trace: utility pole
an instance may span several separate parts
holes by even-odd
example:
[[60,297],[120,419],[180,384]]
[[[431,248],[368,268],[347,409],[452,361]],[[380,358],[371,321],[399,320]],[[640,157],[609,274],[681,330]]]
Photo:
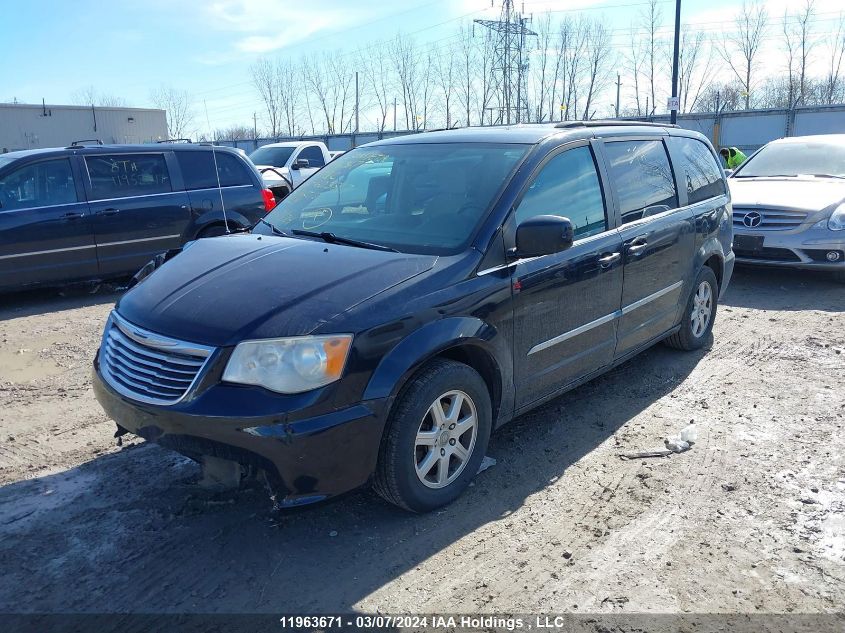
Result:
[[393,120],[393,131],[395,132],[397,129],[397,99],[398,98],[394,97]]
[[359,131],[359,74],[357,70],[355,73],[355,133],[357,134]]
[[617,86],[616,97],[615,112],[615,116],[617,119],[619,118],[620,102],[621,77],[619,73],[617,73],[617,83],[616,81]]
[[257,115],[254,111],[253,116],[254,121],[253,138],[256,142],[258,137],[257,132]]
[[672,96],[670,100],[671,118],[671,123],[676,125],[679,106],[678,85],[679,62],[680,29],[681,7],[681,0],[676,0],[675,22],[674,29],[673,69],[672,74]]

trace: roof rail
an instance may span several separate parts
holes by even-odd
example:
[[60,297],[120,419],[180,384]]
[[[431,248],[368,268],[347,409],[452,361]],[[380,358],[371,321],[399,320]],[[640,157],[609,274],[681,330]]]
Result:
[[192,144],[192,140],[187,138],[178,138],[174,139],[159,140],[155,142],[159,144],[164,143],[183,143]]
[[555,128],[563,128],[592,127],[615,126],[621,127],[630,126],[640,126],[670,128],[679,128],[677,124],[653,122],[630,120],[599,120],[577,121],[565,121],[555,124]]
[[80,147],[85,147],[90,143],[98,146],[102,146],[103,144],[102,140],[98,139],[84,139],[74,141],[65,149],[70,149]]

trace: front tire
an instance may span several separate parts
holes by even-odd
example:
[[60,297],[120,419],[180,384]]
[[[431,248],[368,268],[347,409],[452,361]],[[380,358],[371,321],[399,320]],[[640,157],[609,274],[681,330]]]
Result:
[[718,295],[718,282],[712,269],[706,266],[699,271],[693,286],[692,291],[685,307],[681,322],[680,330],[666,339],[665,343],[669,346],[678,349],[689,351],[701,348],[706,344],[711,334],[716,314]]
[[491,402],[486,383],[474,369],[456,361],[437,359],[428,364],[412,378],[400,395],[388,421],[380,452],[374,485],[376,492],[389,502],[412,512],[426,512],[450,503],[465,490],[476,473],[486,452],[492,425]]

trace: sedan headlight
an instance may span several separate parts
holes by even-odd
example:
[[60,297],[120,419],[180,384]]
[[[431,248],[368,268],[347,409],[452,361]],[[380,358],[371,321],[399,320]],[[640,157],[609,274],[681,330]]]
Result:
[[845,230],[845,203],[842,203],[834,210],[829,219],[827,224],[829,229],[836,231]]
[[238,344],[228,362],[223,375],[224,382],[258,385],[276,392],[289,394],[305,392],[332,383],[341,377],[352,341],[352,335],[331,335],[327,336],[307,336],[247,341]]

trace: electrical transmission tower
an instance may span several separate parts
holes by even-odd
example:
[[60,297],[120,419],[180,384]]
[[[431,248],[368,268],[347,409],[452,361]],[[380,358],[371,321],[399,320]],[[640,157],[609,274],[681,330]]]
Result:
[[491,67],[492,77],[499,102],[497,123],[519,123],[530,118],[527,101],[527,80],[529,65],[528,61],[527,38],[538,34],[525,26],[531,22],[531,17],[523,17],[524,7],[522,13],[515,12],[512,0],[503,0],[500,20],[477,19],[473,21],[491,31],[494,59]]

